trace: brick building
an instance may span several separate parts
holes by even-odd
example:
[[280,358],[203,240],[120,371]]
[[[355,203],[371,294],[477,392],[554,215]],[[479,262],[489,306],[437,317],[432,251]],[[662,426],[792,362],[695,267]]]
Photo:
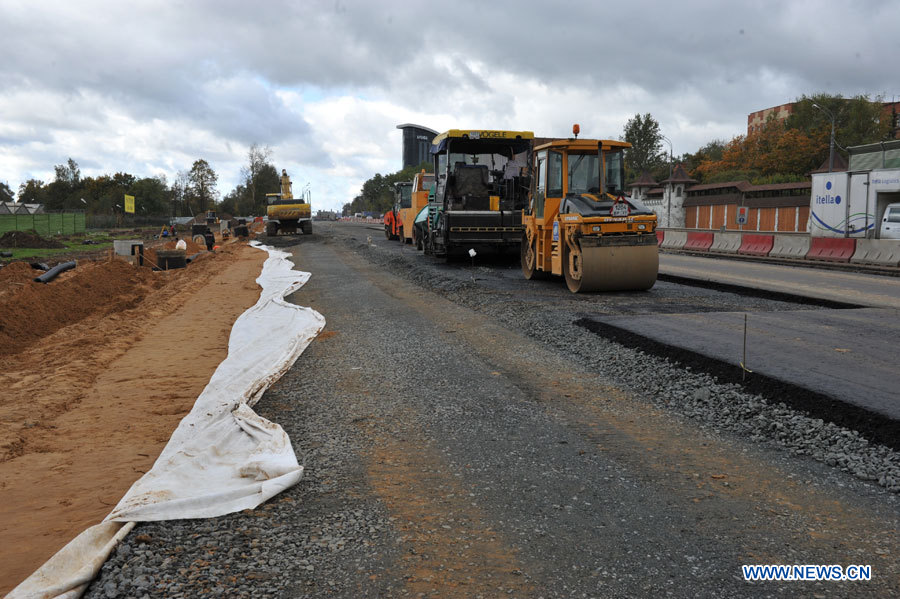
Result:
[[782,120],[787,118],[793,113],[796,103],[792,102],[750,113],[747,118],[747,133],[749,134],[760,129],[767,121],[772,114],[776,120]]

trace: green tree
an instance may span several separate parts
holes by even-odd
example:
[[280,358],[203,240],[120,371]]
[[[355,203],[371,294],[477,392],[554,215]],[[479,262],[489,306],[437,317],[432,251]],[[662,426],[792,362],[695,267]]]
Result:
[[137,213],[151,215],[168,215],[171,211],[170,195],[164,176],[153,177],[137,179],[128,189],[128,194],[135,197]]
[[75,161],[70,157],[65,164],[54,166],[55,178],[47,187],[44,203],[47,209],[54,210],[74,209],[73,202],[78,203],[77,195],[81,185],[80,169]]
[[[274,171],[274,167],[269,162],[272,152],[270,146],[260,147],[257,143],[253,143],[248,152],[248,164],[241,169],[241,174],[244,184],[245,195],[249,196],[249,204],[251,211],[255,209],[257,205],[264,206],[264,194],[268,192],[259,193],[259,189],[260,177],[267,167]],[[242,203],[238,200],[236,207]],[[244,205],[248,204],[245,200]]]
[[175,210],[176,216],[193,216],[193,211],[190,205],[190,180],[188,171],[183,170],[177,172],[174,180],[170,189],[171,198],[175,204]]
[[645,170],[660,175],[664,166],[666,175],[668,162],[663,149],[663,140],[659,125],[649,112],[643,115],[637,114],[626,123],[624,131],[624,140],[633,146],[625,151],[626,178],[632,180],[638,177]]
[[[797,100],[792,113],[786,120],[786,128],[799,130],[809,135],[830,138],[831,124],[831,115],[834,115],[836,142],[844,147],[875,143],[889,138],[891,129],[890,115],[885,114],[880,96],[871,101],[868,96],[862,95],[846,98],[840,95],[815,94],[810,96],[803,95]],[[813,104],[823,107],[817,109]],[[823,156],[818,162],[825,161]]]
[[14,201],[15,196],[12,190],[8,184],[4,182],[0,182],[0,202],[10,202]]
[[218,193],[216,187],[218,176],[206,160],[202,159],[198,159],[193,164],[191,169],[188,174],[190,197],[196,204],[199,213],[206,212],[208,206],[214,207]]
[[360,195],[356,196],[350,204],[350,213],[361,212],[374,212],[383,213],[390,209],[394,202],[394,183],[412,181],[415,175],[423,169],[427,172],[433,172],[433,165],[429,163],[423,163],[414,167],[409,167],[388,175],[377,174],[363,184]]
[[246,196],[244,202],[239,202],[238,207],[241,214],[264,214],[266,210],[266,194],[271,193],[280,193],[280,174],[272,164],[266,163],[262,165],[257,174],[254,183],[254,192]]
[[18,200],[23,203],[43,203],[46,191],[44,181],[34,179],[30,179],[25,182],[20,184],[18,191]]

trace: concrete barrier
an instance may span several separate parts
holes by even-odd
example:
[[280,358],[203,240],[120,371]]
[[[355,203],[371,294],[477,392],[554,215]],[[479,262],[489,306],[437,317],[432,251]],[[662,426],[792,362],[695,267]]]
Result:
[[713,242],[708,251],[715,252],[736,254],[742,243],[742,232],[727,232],[717,232],[715,233]]
[[662,249],[679,250],[683,248],[687,240],[688,233],[684,231],[671,230],[673,231],[666,231],[662,244],[658,247]]
[[656,229],[657,242],[658,246],[661,245],[664,239],[665,235],[665,231],[660,229]]
[[851,238],[836,238],[815,237],[811,238],[810,248],[805,259],[816,260],[821,260],[843,262],[848,262],[855,252],[857,239]]
[[887,266],[900,266],[900,240],[858,239],[856,242],[856,249],[850,260],[851,263],[872,264]]
[[742,238],[742,244],[738,251],[738,254],[758,256],[768,256],[773,247],[774,241],[774,235],[744,234]]
[[777,234],[774,237],[773,247],[769,254],[769,257],[782,258],[792,258],[801,259],[805,258],[809,250],[810,244],[810,239],[809,235],[799,235]]
[[687,232],[687,239],[683,249],[687,251],[695,251],[704,252],[708,251],[713,242],[713,232]]

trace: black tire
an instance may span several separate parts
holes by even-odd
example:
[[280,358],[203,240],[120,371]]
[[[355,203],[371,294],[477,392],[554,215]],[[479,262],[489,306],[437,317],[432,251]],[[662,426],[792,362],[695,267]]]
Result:
[[266,222],[266,235],[270,237],[276,236],[278,231],[278,223],[270,222]]
[[301,230],[304,235],[311,235],[313,230],[312,223],[311,221],[305,221],[301,223]]
[[523,273],[526,280],[540,280],[548,278],[549,274],[545,271],[538,269],[536,265],[537,254],[536,249],[536,238],[530,245],[530,249],[527,239],[527,235],[523,235],[520,247],[520,262]]
[[569,265],[570,257],[570,251],[567,244],[561,234],[562,262],[562,269],[567,286],[572,293],[579,293],[582,289],[582,278],[575,279]]

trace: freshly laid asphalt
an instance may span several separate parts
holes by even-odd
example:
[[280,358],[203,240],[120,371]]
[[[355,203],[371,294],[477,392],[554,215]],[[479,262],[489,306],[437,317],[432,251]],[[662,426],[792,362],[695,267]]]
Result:
[[665,253],[660,253],[660,274],[733,285],[753,289],[757,289],[870,307],[900,308],[900,277],[885,276],[841,270],[831,270],[812,268],[808,266],[793,266],[746,260],[719,258],[708,255],[699,256]]
[[[811,310],[758,313],[733,312],[616,316],[599,316],[594,319],[665,344],[689,350],[705,356],[739,365],[742,361],[749,370],[900,420],[900,367],[896,364],[900,339],[900,309],[849,309],[844,310]],[[745,315],[747,320],[746,359],[744,363],[744,333]]]
[[[826,309],[752,313],[747,317],[747,354],[745,366],[755,372],[900,421],[900,371],[896,359],[900,345],[900,278],[691,255],[660,254],[660,274],[684,282],[720,285],[866,307],[855,309]],[[680,348],[705,356],[738,365],[744,360],[744,312],[725,311],[714,313],[679,313],[618,316],[602,315],[593,319],[668,346]]]

